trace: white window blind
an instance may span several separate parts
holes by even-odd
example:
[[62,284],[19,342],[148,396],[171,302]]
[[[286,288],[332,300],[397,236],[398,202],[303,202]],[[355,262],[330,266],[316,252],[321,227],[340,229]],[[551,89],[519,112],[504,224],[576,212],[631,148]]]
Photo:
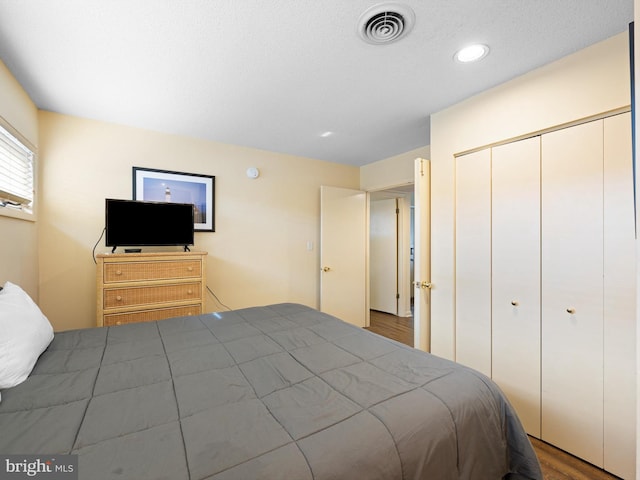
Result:
[[0,206],[11,206],[29,211],[31,210],[34,196],[34,169],[33,152],[14,136],[5,129],[0,126]]

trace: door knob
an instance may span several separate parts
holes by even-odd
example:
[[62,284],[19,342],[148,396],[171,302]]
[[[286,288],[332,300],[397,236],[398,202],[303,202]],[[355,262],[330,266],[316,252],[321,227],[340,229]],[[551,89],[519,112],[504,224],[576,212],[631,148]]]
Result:
[[430,282],[422,281],[414,281],[415,288],[418,289],[430,289],[432,288],[432,284]]
[[515,300],[513,300],[512,302],[511,300],[511,305],[514,306],[518,306],[519,304],[519,302]]
[[330,267],[325,266],[325,267],[322,268],[322,271],[325,272],[329,272],[331,270]]
[[576,308],[568,308],[566,309],[567,313],[572,314],[574,314],[576,310],[574,309]]

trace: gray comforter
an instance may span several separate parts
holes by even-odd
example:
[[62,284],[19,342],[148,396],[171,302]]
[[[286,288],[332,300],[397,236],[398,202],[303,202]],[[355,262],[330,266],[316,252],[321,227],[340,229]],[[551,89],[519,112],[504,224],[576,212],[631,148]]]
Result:
[[3,391],[0,406],[0,454],[78,454],[80,479],[243,479],[386,479],[542,479],[539,465],[521,424],[498,388],[480,373],[375,335],[300,304],[282,304],[116,327],[98,328],[58,333],[28,379],[19,386]]

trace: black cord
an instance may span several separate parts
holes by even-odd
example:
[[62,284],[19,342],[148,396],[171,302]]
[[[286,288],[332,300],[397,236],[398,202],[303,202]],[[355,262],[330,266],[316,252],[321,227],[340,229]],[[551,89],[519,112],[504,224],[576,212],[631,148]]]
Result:
[[98,240],[94,246],[93,249],[92,253],[94,264],[98,264],[97,263],[95,255],[95,251],[98,244],[101,240],[103,237],[106,230],[106,227],[105,227],[102,232]]
[[233,310],[226,305],[222,303],[208,285],[206,287],[210,294],[214,297],[218,304],[222,305],[224,307],[229,311],[231,311]]

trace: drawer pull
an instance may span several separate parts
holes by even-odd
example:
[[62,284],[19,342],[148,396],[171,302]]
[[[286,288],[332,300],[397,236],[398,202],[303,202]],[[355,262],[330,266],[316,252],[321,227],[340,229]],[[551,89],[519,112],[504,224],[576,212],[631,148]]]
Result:
[[192,295],[193,293],[193,292],[190,288],[187,292],[188,295]]
[[190,273],[191,272],[193,271],[193,267],[192,266],[188,266],[187,269]]
[[122,271],[120,270],[116,270],[115,274],[119,276],[122,275]]
[[123,324],[122,323],[121,321],[117,321],[116,320],[115,325],[119,326]]
[[122,296],[118,295],[117,297],[116,295],[116,301],[120,302],[121,300],[122,302]]

